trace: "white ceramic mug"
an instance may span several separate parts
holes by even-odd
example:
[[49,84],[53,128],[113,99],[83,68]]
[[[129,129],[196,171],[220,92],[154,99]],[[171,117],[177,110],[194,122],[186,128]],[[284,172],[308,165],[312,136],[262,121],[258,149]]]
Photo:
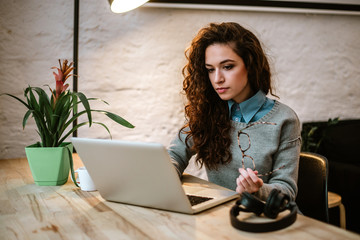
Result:
[[[74,171],[74,172],[78,174],[78,177],[76,177],[76,181],[79,186],[80,186],[81,190],[86,191],[95,191],[96,189],[95,185],[88,172],[85,167],[81,167]],[[74,181],[73,178],[72,180]]]

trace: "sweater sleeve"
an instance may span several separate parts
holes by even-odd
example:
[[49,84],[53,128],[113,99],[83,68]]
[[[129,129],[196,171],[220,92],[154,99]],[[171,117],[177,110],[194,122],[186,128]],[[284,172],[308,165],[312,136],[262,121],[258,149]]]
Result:
[[301,145],[300,128],[300,124],[298,119],[296,115],[292,118],[288,119],[283,123],[280,135],[280,141],[279,145],[278,150],[273,156],[273,169],[276,169],[284,165],[286,166],[282,169],[273,173],[256,194],[260,199],[266,200],[270,193],[272,189],[277,189],[289,196],[291,200],[295,201],[297,193],[297,181],[298,177],[299,157]]
[[169,147],[168,148],[168,152],[171,158],[173,164],[179,175],[180,178],[188,165],[189,161],[193,154],[191,150],[190,151],[191,143],[191,139],[189,142],[189,146],[187,146],[185,142],[186,136],[186,134],[182,133],[176,135],[171,142]]

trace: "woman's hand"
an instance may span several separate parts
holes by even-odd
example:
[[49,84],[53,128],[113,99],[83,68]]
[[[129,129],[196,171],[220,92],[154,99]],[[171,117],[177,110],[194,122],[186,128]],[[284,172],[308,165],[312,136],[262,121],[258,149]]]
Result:
[[236,192],[240,193],[240,194],[244,192],[245,191],[251,193],[257,192],[263,185],[263,180],[261,179],[257,176],[258,172],[253,170],[249,168],[245,169],[243,168],[239,168],[239,172],[240,174],[238,178],[236,180],[237,185]]

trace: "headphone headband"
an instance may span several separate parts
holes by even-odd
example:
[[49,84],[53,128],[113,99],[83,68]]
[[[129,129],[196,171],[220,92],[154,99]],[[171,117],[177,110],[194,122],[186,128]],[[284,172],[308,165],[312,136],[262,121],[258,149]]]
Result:
[[[284,217],[278,220],[270,222],[262,223],[253,223],[244,221],[240,221],[237,217],[241,211],[248,212],[255,212],[258,216],[262,213],[257,209],[249,209],[239,206],[242,201],[250,202],[248,201],[254,201],[256,202],[260,200],[256,199],[249,199],[247,195],[243,195],[244,201],[243,199],[236,201],[236,204],[231,208],[230,213],[230,218],[232,226],[240,230],[251,232],[266,232],[279,230],[288,227],[296,221],[298,209],[295,202],[288,202],[283,209],[278,209],[279,211],[283,211],[289,209],[291,212]],[[277,191],[277,193],[273,193],[274,189],[270,195],[270,197],[275,194],[282,194]],[[276,205],[281,205],[281,203],[276,203]],[[269,207],[268,205],[264,207]],[[268,202],[265,204],[269,204]]]

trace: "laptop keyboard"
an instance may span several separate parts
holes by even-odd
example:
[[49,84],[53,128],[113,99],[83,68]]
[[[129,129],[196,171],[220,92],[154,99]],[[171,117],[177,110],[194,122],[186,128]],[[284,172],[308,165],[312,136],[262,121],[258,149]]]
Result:
[[192,195],[187,195],[187,197],[188,197],[191,204],[191,206],[193,206],[209,200],[214,199],[212,198],[204,197]]

